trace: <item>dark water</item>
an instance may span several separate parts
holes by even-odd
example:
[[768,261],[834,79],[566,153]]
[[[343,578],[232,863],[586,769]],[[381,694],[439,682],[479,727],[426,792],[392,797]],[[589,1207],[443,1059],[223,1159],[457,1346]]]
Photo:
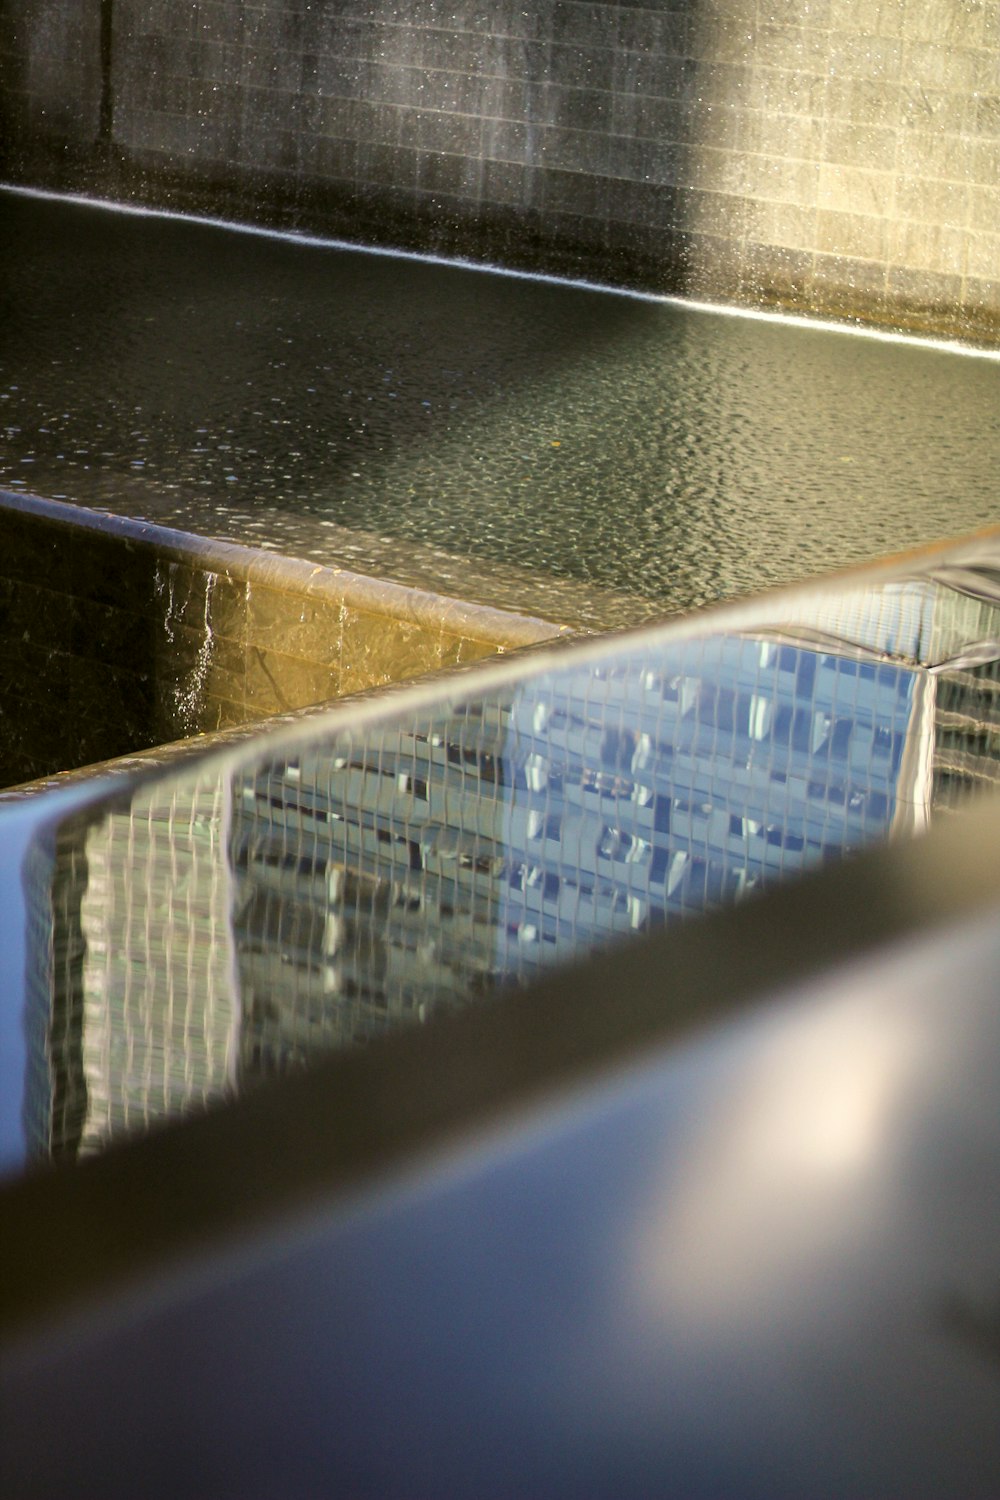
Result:
[[188,223],[160,221],[1,194],[0,199],[0,485],[162,517],[193,528],[295,549],[291,516],[433,546],[482,565],[505,564],[686,607],[797,578],[1000,520],[1000,364],[986,360],[432,265],[262,239]]

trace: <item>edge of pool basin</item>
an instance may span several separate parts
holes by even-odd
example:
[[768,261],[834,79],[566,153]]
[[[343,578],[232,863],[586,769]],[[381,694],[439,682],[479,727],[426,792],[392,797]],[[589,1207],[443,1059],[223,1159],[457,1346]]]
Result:
[[487,599],[456,597],[454,573],[440,590],[374,570],[344,567],[335,545],[328,558],[309,559],[118,514],[0,488],[4,548],[0,558],[0,646],[5,682],[0,742],[0,785],[13,787],[197,736],[258,723],[270,718],[587,629],[550,611],[548,619]]
[[320,599],[334,600],[416,624],[432,623],[469,638],[508,649],[582,631],[560,622],[482,604],[359,573],[334,564],[321,564],[275,552],[174,529],[144,521],[26,493],[21,494],[0,488],[0,514],[10,510],[68,527],[79,527],[131,545],[148,548],[162,557],[217,572],[229,578]]
[[[424,606],[453,604],[485,622],[518,621],[523,639],[457,665],[445,665],[414,675],[215,730],[182,737],[0,788],[0,812],[34,798],[77,792],[89,799],[111,794],[122,782],[148,782],[182,772],[188,764],[217,752],[252,750],[252,742],[275,741],[275,753],[297,747],[316,719],[335,729],[354,718],[366,723],[378,721],[400,697],[411,699],[416,708],[428,707],[450,691],[464,697],[479,687],[500,689],[559,660],[566,651],[583,651],[590,661],[621,653],[623,641],[645,642],[667,630],[674,641],[722,628],[738,632],[759,627],[766,603],[775,609],[769,624],[778,626],[803,598],[899,580],[911,568],[930,577],[939,571],[952,576],[982,562],[982,550],[996,548],[1000,574],[1000,523],[954,538],[934,541],[792,584],[712,605],[701,610],[601,631],[561,626],[388,583],[393,597],[403,604],[416,595]],[[337,578],[378,589],[381,581],[229,543],[212,541],[125,518],[84,511],[85,526],[141,544],[158,546],[159,540],[182,561],[232,558],[235,576],[259,579],[282,577],[311,581],[314,594]],[[78,508],[36,497],[12,496],[18,509],[61,520]],[[0,489],[0,514],[8,496]]]
[[534,654],[563,649],[586,638],[584,633],[564,633],[504,649],[455,666],[443,666],[415,676],[368,688],[276,714],[271,714],[218,730],[199,733],[0,788],[0,816],[6,808],[43,796],[92,786],[96,795],[111,794],[122,781],[146,783],[184,771],[188,765],[212,754],[260,745],[283,730],[306,729],[311,720],[351,718],[352,710],[364,713],[374,703],[381,707],[408,694],[464,692],[467,686],[485,686],[499,669],[511,661],[523,661]]

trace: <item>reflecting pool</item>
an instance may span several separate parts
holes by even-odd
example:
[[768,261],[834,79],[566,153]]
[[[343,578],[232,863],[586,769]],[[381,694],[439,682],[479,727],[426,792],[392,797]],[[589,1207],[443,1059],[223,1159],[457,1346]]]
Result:
[[1000,466],[1000,362],[916,347],[428,263],[256,237],[195,223],[141,217],[0,193],[4,250],[0,278],[0,484],[397,576],[427,548],[421,581],[481,592],[499,567],[634,598],[632,616],[700,606],[995,522]]

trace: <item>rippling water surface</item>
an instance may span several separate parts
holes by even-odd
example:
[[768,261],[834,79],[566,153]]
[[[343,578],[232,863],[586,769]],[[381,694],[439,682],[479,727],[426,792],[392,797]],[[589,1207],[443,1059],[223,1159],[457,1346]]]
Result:
[[993,361],[429,264],[247,236],[203,225],[114,214],[90,207],[0,195],[0,485],[92,505],[106,505],[296,551],[293,520],[345,527],[442,549],[457,557],[541,572],[683,608],[772,585],[1000,520],[1000,364]]

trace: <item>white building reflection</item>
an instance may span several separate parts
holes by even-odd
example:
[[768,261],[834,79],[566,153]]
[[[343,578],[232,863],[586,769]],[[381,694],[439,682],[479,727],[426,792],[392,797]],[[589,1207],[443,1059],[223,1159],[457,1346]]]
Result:
[[240,1013],[231,922],[232,884],[228,854],[228,785],[215,770],[156,783],[91,814],[78,815],[35,843],[24,866],[31,930],[27,982],[28,1075],[25,1098],[25,1129],[31,1152],[58,1158],[97,1151],[114,1136],[145,1130],[158,1119],[183,1112],[225,1092],[236,1083]]

